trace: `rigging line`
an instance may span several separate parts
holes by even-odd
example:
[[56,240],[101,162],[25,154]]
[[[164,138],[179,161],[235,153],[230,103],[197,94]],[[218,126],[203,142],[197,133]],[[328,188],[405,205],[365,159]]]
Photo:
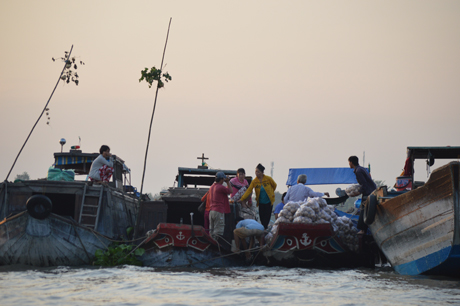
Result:
[[149,237],[146,238],[138,245],[123,258],[123,260],[124,260],[131,254],[137,250]]
[[251,252],[256,251],[262,249],[259,247],[255,247],[257,248],[254,248],[238,252],[238,253],[231,252],[231,253],[211,258],[193,262],[188,264],[178,266],[170,267],[171,268],[180,268],[192,266],[196,264],[214,260],[231,256],[235,255],[239,255],[243,252],[249,251]]
[[[139,198],[142,198],[142,196],[144,181],[146,166],[147,159],[149,146],[150,141],[151,131],[156,106],[159,87],[159,82],[157,82],[157,86],[155,96],[153,109],[150,123],[148,137],[144,162],[143,173],[142,177],[140,193],[141,197]],[[172,19],[172,17],[171,17],[169,22],[166,39],[160,68],[161,72],[163,68],[163,65],[166,49],[169,36],[169,32]],[[161,80],[161,75],[160,78]]]
[[11,168],[5,180],[6,181],[11,173],[21,153],[32,133],[45,111],[53,95],[61,79],[62,74],[63,74],[66,67],[67,61],[70,57],[71,53],[72,53],[73,45],[72,45],[66,61],[64,62],[64,66],[62,70],[58,80],[43,110],[35,123],[32,128],[29,134],[19,152],[15,159]]
[[138,241],[147,237],[147,238],[149,237],[145,236],[131,240],[117,240],[109,238],[106,236],[90,228],[87,228],[79,224],[79,225],[82,228],[91,232],[97,237],[98,235],[111,242],[120,243],[126,243],[124,244],[131,243],[137,241]]
[[85,246],[82,241],[80,236],[74,224],[72,224],[72,226],[79,240],[79,241],[83,248],[88,258],[88,264],[91,264],[91,258]]

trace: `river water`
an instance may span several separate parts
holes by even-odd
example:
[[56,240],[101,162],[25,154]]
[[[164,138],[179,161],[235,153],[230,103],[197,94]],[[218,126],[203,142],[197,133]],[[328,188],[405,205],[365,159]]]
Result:
[[205,270],[168,270],[142,267],[124,266],[113,268],[97,268],[89,267],[79,268],[59,267],[28,270],[21,267],[0,267],[0,305],[197,305],[379,305],[460,305],[460,279],[421,276],[413,277],[398,275],[389,268],[369,269],[327,270],[254,266],[250,267],[224,268]]

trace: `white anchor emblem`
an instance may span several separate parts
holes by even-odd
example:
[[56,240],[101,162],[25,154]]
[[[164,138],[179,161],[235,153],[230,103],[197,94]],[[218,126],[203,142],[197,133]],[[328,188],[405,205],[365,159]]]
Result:
[[303,233],[302,237],[304,238],[300,240],[300,243],[305,246],[310,245],[312,241],[308,236],[308,234],[307,233]]
[[181,240],[185,239],[185,236],[181,234],[183,233],[180,231],[178,235],[175,237],[179,240]]

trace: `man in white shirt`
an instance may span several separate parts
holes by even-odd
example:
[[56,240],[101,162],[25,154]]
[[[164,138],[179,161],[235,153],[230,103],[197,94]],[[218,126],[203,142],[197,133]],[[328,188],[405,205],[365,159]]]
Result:
[[303,201],[309,197],[313,198],[314,197],[323,197],[325,194],[328,198],[330,196],[328,192],[323,193],[319,192],[315,192],[310,188],[304,185],[307,181],[307,176],[304,174],[302,174],[298,176],[297,185],[295,185],[288,189],[287,193],[284,199],[284,203],[293,202]]
[[110,148],[106,145],[102,145],[100,149],[100,155],[94,160],[92,164],[89,172],[89,176],[90,180],[107,186],[110,179],[113,173],[113,158],[110,152]]

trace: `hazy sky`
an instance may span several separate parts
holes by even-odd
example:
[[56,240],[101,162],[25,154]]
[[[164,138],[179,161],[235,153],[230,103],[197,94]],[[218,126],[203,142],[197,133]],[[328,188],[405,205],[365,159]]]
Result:
[[[174,78],[159,93],[152,133],[144,191],[156,193],[163,187],[172,186],[178,167],[196,167],[202,153],[209,157],[209,165],[214,168],[231,169],[244,167],[251,176],[257,163],[263,163],[270,175],[270,163],[274,161],[274,176],[279,191],[284,192],[289,168],[318,167],[347,167],[349,155],[366,156],[366,164],[371,163],[373,177],[392,185],[403,168],[406,146],[429,146],[460,145],[460,1],[263,1],[0,1],[0,127],[1,157],[0,174],[5,178],[20,148],[48,99],[62,69],[62,62],[52,62],[74,44],[73,55],[87,64],[78,69],[80,85],[60,83],[50,103],[50,124],[42,117],[9,179],[27,170],[32,179],[46,177],[48,167],[53,163],[53,153],[60,151],[59,138],[67,138],[66,152],[81,139],[82,151],[97,152],[101,144],[106,144],[132,168],[133,185],[140,187],[147,135],[156,90],[138,82],[142,68],[160,65],[169,17],[172,21],[164,68]],[[423,163],[418,175],[427,178]]]

